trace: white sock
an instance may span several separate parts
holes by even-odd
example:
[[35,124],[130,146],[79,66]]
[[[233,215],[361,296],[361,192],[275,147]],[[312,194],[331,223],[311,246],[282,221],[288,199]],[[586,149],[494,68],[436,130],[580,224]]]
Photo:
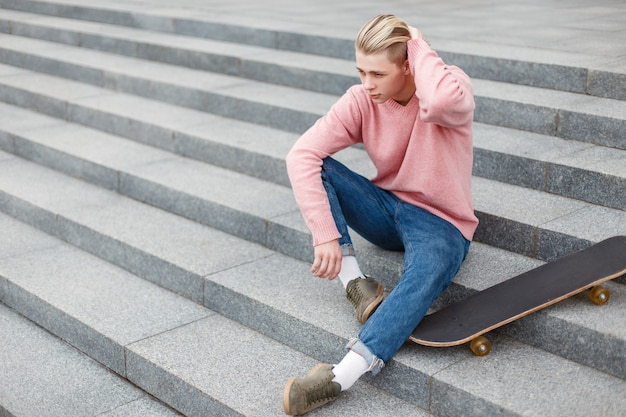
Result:
[[347,288],[348,283],[352,280],[359,277],[364,277],[364,276],[360,269],[357,261],[355,256],[350,255],[348,256],[343,256],[342,261],[341,270],[339,274],[339,277],[344,287]]
[[367,372],[369,366],[363,357],[354,351],[350,350],[342,360],[341,362],[334,367],[332,371],[335,376],[332,381],[339,383],[342,391],[348,390],[363,374]]

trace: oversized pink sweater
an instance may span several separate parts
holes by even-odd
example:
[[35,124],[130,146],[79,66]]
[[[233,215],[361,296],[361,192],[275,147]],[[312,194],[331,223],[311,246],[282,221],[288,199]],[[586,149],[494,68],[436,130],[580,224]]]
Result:
[[312,233],[314,246],[336,239],[340,236],[335,225],[326,193],[321,181],[322,159],[354,144],[362,143],[377,170],[373,183],[383,189],[390,191],[401,200],[422,208],[452,223],[470,241],[479,222],[473,211],[471,192],[471,178],[473,154],[472,135],[472,123],[474,106],[473,91],[469,77],[458,67],[446,65],[424,40],[413,40],[408,43],[408,53],[411,71],[415,78],[416,93],[405,107],[391,99],[381,104],[374,103],[361,85],[352,86],[335,104],[325,116],[321,118],[299,138],[287,156],[287,167],[294,194],[307,226]]

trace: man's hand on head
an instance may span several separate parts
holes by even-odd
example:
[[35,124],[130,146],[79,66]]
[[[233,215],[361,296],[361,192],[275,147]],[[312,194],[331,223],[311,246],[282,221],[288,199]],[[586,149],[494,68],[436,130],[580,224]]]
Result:
[[420,30],[412,26],[409,26],[409,32],[412,40],[418,39],[422,39],[427,43],[430,45],[430,42],[425,38]]

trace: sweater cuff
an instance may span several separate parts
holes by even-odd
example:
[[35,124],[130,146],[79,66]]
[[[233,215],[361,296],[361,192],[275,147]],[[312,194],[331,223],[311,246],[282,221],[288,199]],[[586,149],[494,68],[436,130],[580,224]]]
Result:
[[315,246],[332,241],[341,237],[341,234],[339,233],[335,223],[334,219],[331,215],[320,219],[311,225],[311,231],[313,238],[313,246]]

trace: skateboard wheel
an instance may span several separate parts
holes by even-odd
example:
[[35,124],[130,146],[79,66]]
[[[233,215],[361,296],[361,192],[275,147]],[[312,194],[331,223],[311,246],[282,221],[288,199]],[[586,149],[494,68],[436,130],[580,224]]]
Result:
[[596,286],[591,289],[590,294],[590,298],[592,302],[598,305],[602,305],[609,301],[610,296],[610,292],[607,288],[600,286]]
[[490,351],[491,345],[487,338],[483,337],[484,336],[480,336],[472,340],[470,347],[471,351],[477,356],[483,356],[487,355]]

